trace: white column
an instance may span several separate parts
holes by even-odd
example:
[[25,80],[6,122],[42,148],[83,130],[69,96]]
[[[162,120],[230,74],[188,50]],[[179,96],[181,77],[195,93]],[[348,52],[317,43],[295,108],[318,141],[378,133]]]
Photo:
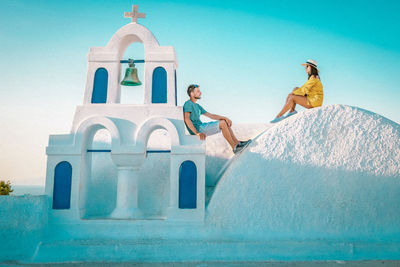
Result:
[[138,219],[142,217],[142,213],[138,207],[138,168],[128,167],[118,167],[118,175],[117,196],[116,207],[111,215],[112,218],[121,219]]
[[107,99],[107,103],[120,103],[120,97],[121,93],[120,92],[121,88],[119,82],[121,67],[121,65],[118,60],[117,62],[110,62],[104,63],[104,65],[107,69],[108,73],[108,78]]
[[172,63],[167,63],[162,67],[164,67],[167,73],[167,104],[171,106],[175,106],[175,75],[174,64]]
[[152,77],[155,66],[156,65],[152,62],[147,62],[147,60],[144,64],[144,75],[144,104],[151,104],[152,96]]
[[182,163],[182,159],[181,156],[179,156],[171,154],[170,159],[170,192],[169,209],[173,210],[177,210],[178,209],[179,201],[179,174],[180,164]]

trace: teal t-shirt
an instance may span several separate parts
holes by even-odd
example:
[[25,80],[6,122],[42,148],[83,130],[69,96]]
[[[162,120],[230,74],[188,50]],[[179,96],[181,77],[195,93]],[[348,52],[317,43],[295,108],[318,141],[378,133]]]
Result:
[[[190,112],[190,119],[192,122],[195,128],[199,131],[199,127],[202,123],[200,119],[200,115],[206,113],[206,110],[198,104],[193,102],[190,100],[189,100],[184,103],[183,110],[185,112]],[[195,134],[186,126],[191,135]]]

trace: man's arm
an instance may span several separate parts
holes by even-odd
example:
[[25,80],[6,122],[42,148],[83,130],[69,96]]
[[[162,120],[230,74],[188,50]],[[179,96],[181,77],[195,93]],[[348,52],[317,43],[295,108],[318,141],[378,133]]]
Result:
[[205,140],[206,136],[204,133],[199,133],[195,127],[194,126],[190,118],[190,112],[184,112],[184,121],[185,123],[188,127],[195,135],[200,136],[198,137],[202,140]]
[[202,115],[204,115],[209,118],[215,120],[225,120],[229,127],[233,126],[232,125],[232,121],[226,117],[214,114],[207,112]]

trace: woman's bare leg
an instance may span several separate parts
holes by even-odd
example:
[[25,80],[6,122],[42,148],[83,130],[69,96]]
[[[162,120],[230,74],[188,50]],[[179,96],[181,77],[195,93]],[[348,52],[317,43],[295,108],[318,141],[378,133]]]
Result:
[[308,104],[307,97],[303,96],[291,95],[289,95],[286,103],[282,109],[277,116],[277,117],[281,117],[284,114],[289,110],[294,110],[295,105],[298,104],[304,107],[309,109],[313,107],[312,106]]
[[[295,102],[289,112],[293,112],[295,110],[296,104]],[[287,98],[287,102],[289,97],[289,96],[294,94],[292,93],[290,93]],[[297,87],[296,86],[293,90],[293,91],[299,88]]]
[[295,110],[296,104],[297,103],[294,103],[291,108],[289,112],[293,112]]
[[[296,104],[294,104],[291,108],[289,112],[293,112],[295,109]],[[289,99],[290,96],[294,94],[290,93],[287,97],[286,99],[286,103],[288,103]],[[297,89],[296,87],[294,90]]]

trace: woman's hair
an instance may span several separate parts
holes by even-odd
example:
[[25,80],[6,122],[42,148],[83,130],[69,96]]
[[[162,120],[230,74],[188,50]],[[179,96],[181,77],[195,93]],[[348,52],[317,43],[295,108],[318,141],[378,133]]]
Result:
[[308,79],[312,78],[311,77],[311,76],[315,76],[316,78],[320,78],[318,70],[313,66],[309,65],[311,69],[311,71],[309,75],[308,74]]

